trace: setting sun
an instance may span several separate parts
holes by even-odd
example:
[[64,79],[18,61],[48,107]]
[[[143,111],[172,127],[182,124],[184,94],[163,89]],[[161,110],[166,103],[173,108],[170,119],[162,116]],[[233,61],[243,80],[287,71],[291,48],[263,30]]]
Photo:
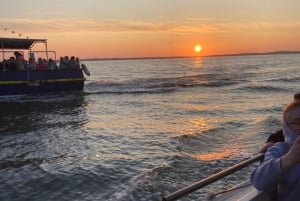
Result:
[[202,48],[202,46],[198,44],[194,46],[194,49],[196,53],[197,53],[201,52]]

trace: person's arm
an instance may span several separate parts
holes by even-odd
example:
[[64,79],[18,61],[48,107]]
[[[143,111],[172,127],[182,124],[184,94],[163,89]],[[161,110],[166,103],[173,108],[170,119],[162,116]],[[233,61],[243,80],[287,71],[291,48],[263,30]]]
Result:
[[269,149],[265,155],[265,158],[262,164],[253,171],[251,175],[251,180],[253,185],[258,189],[264,191],[270,191],[276,187],[280,179],[284,176],[296,165],[300,163],[300,137],[299,135],[293,144],[289,149],[289,145],[285,143],[279,143],[273,146]]
[[282,129],[277,131],[276,132],[271,134],[268,138],[266,142],[262,147],[260,151],[261,153],[265,153],[269,147],[270,147],[276,143],[276,142],[280,142],[284,141],[284,138]]
[[274,142],[270,141],[271,142],[267,142],[261,147],[260,152],[261,153],[265,153],[269,147],[270,147],[274,145]]
[[282,148],[282,144],[277,144],[270,148],[265,155],[264,161],[253,171],[250,178],[253,185],[253,186],[259,190],[267,192],[272,192],[277,186],[279,181],[281,177],[287,173],[281,169],[281,161],[280,157],[282,156],[284,152],[284,148]]

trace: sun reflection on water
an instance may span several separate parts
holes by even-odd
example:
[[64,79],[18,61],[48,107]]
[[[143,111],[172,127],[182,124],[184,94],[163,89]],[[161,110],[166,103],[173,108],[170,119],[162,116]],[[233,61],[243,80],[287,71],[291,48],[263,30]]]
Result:
[[194,67],[198,68],[202,67],[202,65],[203,61],[201,57],[195,57],[194,60]]
[[192,155],[192,157],[196,158],[198,160],[209,161],[218,160],[235,155],[238,153],[235,153],[233,149],[222,149],[220,150],[215,152],[211,152],[203,154],[204,153]]

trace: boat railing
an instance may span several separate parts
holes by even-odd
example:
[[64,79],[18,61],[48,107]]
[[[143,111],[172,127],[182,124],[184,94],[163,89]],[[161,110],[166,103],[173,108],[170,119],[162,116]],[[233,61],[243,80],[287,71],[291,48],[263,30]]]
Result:
[[[47,58],[48,61],[49,53],[50,53],[54,55],[54,61],[58,61],[55,59],[57,58],[56,55],[56,51],[35,51],[37,50],[33,51],[32,50],[28,51],[28,58],[34,57],[34,53],[45,53],[45,54]],[[12,55],[17,52],[21,54],[24,57],[25,54],[24,51],[17,50],[11,51],[13,50],[0,50],[0,55],[2,55],[2,61],[6,58],[5,55],[5,54],[10,53],[12,53]]]
[[54,61],[57,61],[56,56],[56,51],[34,51],[30,50],[28,53],[28,56],[29,58],[32,57],[31,54],[38,53],[45,53],[46,55],[47,61],[49,58],[49,53],[53,53],[54,55]]
[[[2,55],[2,62],[5,58],[5,54],[8,53],[12,53],[12,56],[16,51],[8,50],[0,50],[0,55]],[[17,51],[18,52],[22,54],[24,57],[24,51]]]
[[265,154],[261,153],[257,155],[240,163],[233,166],[220,172],[198,181],[184,188],[170,194],[162,198],[162,201],[173,201],[182,197],[201,188],[210,184],[227,176],[235,172],[244,168],[245,167],[258,161],[261,161],[264,157],[264,155]]

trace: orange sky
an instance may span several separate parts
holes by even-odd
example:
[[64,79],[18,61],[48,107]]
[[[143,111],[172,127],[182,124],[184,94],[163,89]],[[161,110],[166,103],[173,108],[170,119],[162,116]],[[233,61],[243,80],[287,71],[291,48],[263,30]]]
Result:
[[[56,0],[49,2],[40,2],[32,0],[27,0],[25,4],[15,0],[8,1],[0,0],[2,11],[0,15],[0,37],[17,37],[20,32],[22,37],[37,38],[47,38],[49,50],[56,50],[58,55],[73,55],[84,58],[139,57],[192,56],[198,56],[194,51],[194,44],[201,44],[204,50],[198,55],[226,54],[248,52],[259,52],[285,50],[300,50],[300,17],[298,13],[300,2],[295,0],[254,0],[250,1],[232,0],[188,0],[184,1],[178,0],[145,0],[141,1],[135,0],[130,1],[120,0],[111,1],[101,0],[89,0],[85,1],[73,0],[68,3]],[[14,35],[10,31],[15,31]]]

